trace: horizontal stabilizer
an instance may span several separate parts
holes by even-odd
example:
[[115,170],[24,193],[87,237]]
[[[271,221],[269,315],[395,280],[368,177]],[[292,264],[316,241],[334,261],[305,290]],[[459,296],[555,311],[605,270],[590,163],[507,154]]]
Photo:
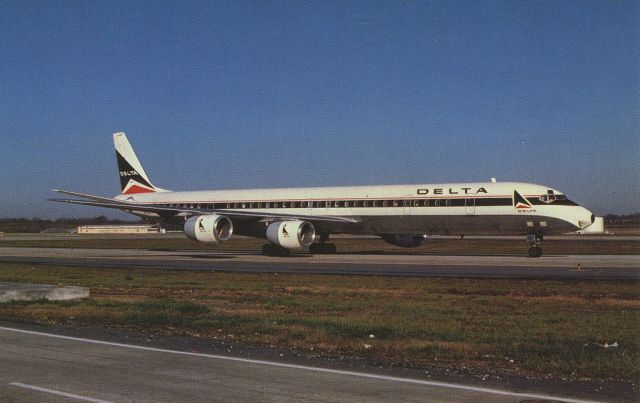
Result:
[[114,200],[110,198],[93,195],[76,192],[63,190],[55,189],[51,191],[55,192],[78,197],[91,200],[102,201],[106,201],[110,202]]

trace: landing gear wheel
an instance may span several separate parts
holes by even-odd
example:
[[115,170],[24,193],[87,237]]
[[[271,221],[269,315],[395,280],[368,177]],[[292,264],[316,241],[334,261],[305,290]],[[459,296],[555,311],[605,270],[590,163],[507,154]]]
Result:
[[313,254],[327,254],[336,253],[337,249],[335,244],[331,243],[319,243],[315,244],[311,244],[309,248],[309,252]]
[[286,249],[274,244],[269,243],[262,245],[262,254],[269,256],[276,257],[285,257],[290,255],[290,250]]
[[536,258],[541,257],[543,253],[542,248],[541,248],[537,246],[531,246],[528,252],[529,257]]

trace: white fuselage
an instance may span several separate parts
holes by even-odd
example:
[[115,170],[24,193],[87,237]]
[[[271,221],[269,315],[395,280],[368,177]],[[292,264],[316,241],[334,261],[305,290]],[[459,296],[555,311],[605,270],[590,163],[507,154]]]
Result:
[[[295,188],[172,192],[168,191],[123,195],[117,195],[115,199],[156,206],[197,208],[211,210],[223,215],[230,211],[237,211],[313,216],[358,217],[358,224],[326,223],[315,224],[320,232],[331,233],[342,232],[380,234],[545,234],[563,233],[585,228],[593,222],[593,216],[590,211],[566,199],[562,193],[545,186],[523,183],[500,182],[496,183],[472,183]],[[252,235],[249,226],[240,225],[235,233]],[[525,203],[518,203],[515,192],[526,198]],[[552,201],[540,200],[550,192],[554,195]],[[133,212],[140,215],[150,215],[140,212]]]

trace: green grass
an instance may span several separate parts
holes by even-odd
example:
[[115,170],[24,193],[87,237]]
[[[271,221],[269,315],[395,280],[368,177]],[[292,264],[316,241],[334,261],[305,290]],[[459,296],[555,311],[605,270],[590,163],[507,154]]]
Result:
[[[231,340],[254,345],[275,345],[329,353],[365,356],[390,365],[408,365],[420,368],[435,365],[458,365],[561,376],[640,381],[640,282],[497,280],[258,274],[242,274],[181,271],[72,268],[1,264],[0,281],[12,281],[89,286],[93,297],[87,300],[55,303],[42,301],[0,304],[0,315],[33,319],[53,323],[110,326],[172,334]],[[619,348],[604,349],[593,343],[618,342]]]

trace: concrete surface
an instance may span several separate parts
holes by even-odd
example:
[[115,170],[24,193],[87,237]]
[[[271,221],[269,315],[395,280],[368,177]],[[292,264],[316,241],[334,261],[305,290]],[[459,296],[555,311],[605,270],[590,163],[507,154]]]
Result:
[[581,401],[533,392],[517,392],[466,385],[396,377],[218,355],[170,350],[43,333],[0,326],[0,402],[74,401],[79,400],[98,402],[164,402],[187,401],[232,402],[282,402],[315,401],[356,402],[422,402],[426,401],[455,402]]
[[0,303],[12,301],[23,301],[45,299],[53,301],[78,299],[89,297],[89,288],[73,286],[59,286],[43,284],[15,283],[4,282],[0,284]]
[[[4,238],[0,237],[0,241],[12,241],[57,240],[61,239],[70,240],[103,239],[187,239],[182,231],[171,231],[164,234],[159,234],[155,233],[151,234],[87,234],[65,233],[6,233]],[[616,234],[614,229],[612,233],[602,234],[586,234],[554,235],[546,236],[545,240],[583,241],[585,240],[610,241],[640,241],[640,235],[636,234],[640,231],[633,230],[629,233]],[[512,240],[524,242],[525,236],[499,235],[494,236],[468,235],[464,239],[482,239],[505,240]],[[373,235],[363,235],[333,234],[330,239],[381,239],[377,236]],[[459,239],[460,235],[430,235],[428,239]],[[233,238],[245,238],[238,235],[234,235]]]
[[112,268],[141,268],[238,272],[249,272],[375,275],[429,277],[555,279],[640,280],[640,255],[546,255],[540,258],[530,258],[523,256],[413,255],[353,255],[349,254],[319,255],[300,254],[289,257],[267,257],[251,251],[163,251],[132,249],[83,249],[0,247],[0,262],[42,265],[77,266]]

